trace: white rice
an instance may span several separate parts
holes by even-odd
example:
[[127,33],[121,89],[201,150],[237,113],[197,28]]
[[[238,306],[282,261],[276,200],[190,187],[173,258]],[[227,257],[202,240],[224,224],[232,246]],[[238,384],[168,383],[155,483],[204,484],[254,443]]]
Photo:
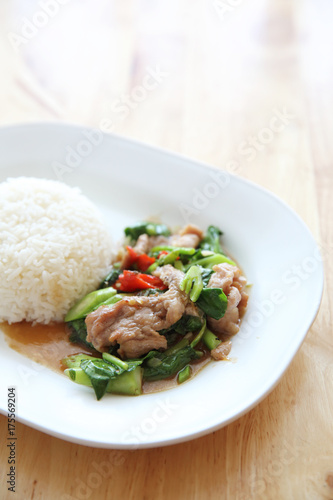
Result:
[[61,182],[28,177],[12,178],[0,184],[0,321],[18,322],[23,320],[44,323],[63,320],[65,315],[77,300],[96,288],[109,271],[111,252],[111,240],[100,214],[92,203],[76,188],[72,188]]

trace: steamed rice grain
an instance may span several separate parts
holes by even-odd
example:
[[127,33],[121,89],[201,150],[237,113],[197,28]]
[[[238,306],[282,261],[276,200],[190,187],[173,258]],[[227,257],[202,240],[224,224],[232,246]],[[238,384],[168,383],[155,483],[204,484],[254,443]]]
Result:
[[0,184],[0,321],[17,322],[24,320],[45,323],[62,320],[67,312],[79,298],[97,288],[110,269],[111,241],[106,226],[94,205],[76,188],[72,188],[61,182],[27,177],[9,179]]

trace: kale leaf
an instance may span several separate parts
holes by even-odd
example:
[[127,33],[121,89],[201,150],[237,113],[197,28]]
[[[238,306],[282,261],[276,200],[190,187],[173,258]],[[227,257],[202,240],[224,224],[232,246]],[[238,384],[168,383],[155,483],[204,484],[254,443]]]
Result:
[[123,271],[124,270],[120,269],[112,268],[110,272],[104,279],[99,288],[107,288],[112,286],[117,280],[120,275]]
[[168,236],[170,235],[170,231],[166,225],[149,222],[140,222],[130,227],[126,227],[124,231],[126,236],[129,236],[133,240],[137,240],[141,234],[148,234],[148,236],[160,236],[158,235]]
[[94,347],[91,343],[86,340],[87,334],[87,329],[84,318],[80,318],[82,319],[75,320],[67,323],[68,328],[69,326],[70,331],[70,335],[69,340],[74,343],[80,343],[91,349],[94,349]]
[[192,360],[197,358],[198,356],[195,350],[190,346],[188,345],[177,351],[169,354],[156,352],[155,356],[149,359],[144,367],[143,378],[150,381],[166,379],[176,374]]
[[165,335],[170,332],[173,331],[179,334],[184,335],[188,332],[196,331],[201,328],[202,324],[202,319],[197,316],[187,315],[185,314],[175,323],[168,328],[158,332],[162,335]]
[[208,316],[213,318],[217,320],[222,318],[226,312],[228,301],[227,297],[221,288],[204,288],[201,293],[198,300],[197,299],[196,305]]
[[222,232],[218,227],[212,225],[208,227],[206,235],[202,241],[200,245],[200,249],[211,251],[215,253],[219,253],[224,255],[224,253],[220,244],[220,237],[221,237],[223,233]]

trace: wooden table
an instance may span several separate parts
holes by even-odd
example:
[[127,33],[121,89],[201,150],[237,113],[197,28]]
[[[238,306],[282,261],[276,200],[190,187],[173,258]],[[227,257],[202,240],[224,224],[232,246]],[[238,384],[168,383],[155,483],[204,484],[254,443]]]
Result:
[[[120,451],[95,449],[68,443],[19,424],[17,492],[8,493],[3,472],[7,470],[6,448],[1,445],[1,498],[62,500],[71,499],[233,499],[333,499],[333,345],[332,338],[333,158],[333,37],[331,0],[174,0],[164,1],[104,0],[49,0],[43,12],[38,1],[11,0],[0,5],[0,125],[24,122],[63,120],[97,127],[105,119],[114,132],[169,149],[229,170],[237,162],[236,174],[267,187],[294,208],[311,229],[323,252],[326,272],[325,291],[320,312],[303,345],[279,384],[267,398],[245,416],[217,432],[183,444],[150,450]],[[1,437],[5,439],[7,422],[1,415]],[[284,116],[278,128],[273,119],[277,112]]]

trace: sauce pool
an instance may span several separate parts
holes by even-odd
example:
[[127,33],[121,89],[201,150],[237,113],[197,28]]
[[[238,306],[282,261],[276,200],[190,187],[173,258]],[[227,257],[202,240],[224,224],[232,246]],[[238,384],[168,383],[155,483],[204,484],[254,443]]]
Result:
[[0,324],[0,328],[4,333],[8,346],[13,349],[36,362],[56,371],[62,373],[66,367],[62,364],[61,360],[69,355],[78,354],[92,354],[92,351],[80,345],[69,342],[69,333],[65,323],[56,323],[48,325],[36,324],[37,325],[23,321],[24,322],[10,324],[6,323]]

